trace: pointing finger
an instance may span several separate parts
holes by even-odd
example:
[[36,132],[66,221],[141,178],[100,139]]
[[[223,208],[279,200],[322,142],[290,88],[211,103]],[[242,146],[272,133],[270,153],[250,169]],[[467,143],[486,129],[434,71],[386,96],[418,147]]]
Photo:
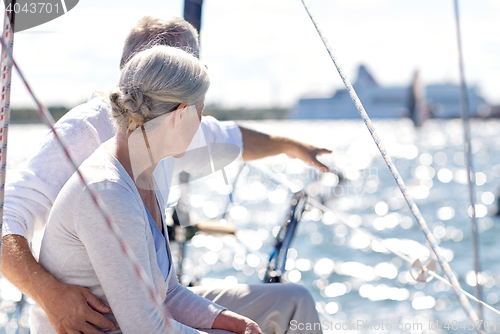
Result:
[[315,158],[311,161],[311,165],[315,167],[321,171],[324,172],[329,172],[329,168],[327,166],[320,162]]

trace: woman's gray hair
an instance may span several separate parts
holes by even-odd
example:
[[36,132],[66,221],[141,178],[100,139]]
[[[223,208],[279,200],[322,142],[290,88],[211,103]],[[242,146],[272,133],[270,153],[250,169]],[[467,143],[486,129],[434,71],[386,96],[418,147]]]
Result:
[[134,130],[149,121],[174,110],[182,103],[193,105],[200,101],[204,96],[210,84],[206,68],[192,55],[182,50],[167,46],[155,46],[133,56],[126,64],[122,70],[117,89],[109,94],[112,110],[112,114],[118,126],[125,129]]

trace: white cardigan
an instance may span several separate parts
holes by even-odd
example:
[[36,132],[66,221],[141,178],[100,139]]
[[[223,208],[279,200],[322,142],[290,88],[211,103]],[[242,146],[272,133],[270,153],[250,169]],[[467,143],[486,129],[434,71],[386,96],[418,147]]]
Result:
[[[42,242],[40,253],[40,264],[61,282],[86,287],[101,300],[112,308],[112,314],[104,314],[120,327],[115,333],[168,333],[159,314],[138,281],[133,267],[122,253],[120,245],[108,227],[76,173],[68,181],[62,189],[53,206]],[[192,328],[211,328],[215,318],[223,308],[197,295],[179,284],[172,263],[169,246],[167,242],[170,263],[170,269],[166,283],[156,261],[156,252],[146,210],[141,198],[133,181],[120,163],[101,146],[79,167],[90,186],[97,191],[113,220],[118,226],[126,242],[131,248],[152,282],[174,319],[178,322],[179,333],[199,333]],[[51,334],[55,333],[42,309],[36,305],[32,314],[31,327],[33,334]]]
[[[14,180],[6,185],[6,191],[2,232],[3,236],[11,234],[21,235],[31,242],[34,232],[44,229],[52,206],[60,190],[75,171],[71,165],[51,132],[49,132],[45,137],[40,145],[38,152],[32,157],[26,169],[20,172]],[[107,101],[97,93],[93,93],[88,102],[73,109],[57,122],[56,127],[58,133],[69,148],[72,156],[79,166],[86,159],[103,143],[115,135],[116,131],[110,112],[110,107]],[[202,117],[201,128],[205,136],[210,143],[231,143],[237,145],[241,151],[243,146],[240,128],[233,122],[219,122],[212,117]]]

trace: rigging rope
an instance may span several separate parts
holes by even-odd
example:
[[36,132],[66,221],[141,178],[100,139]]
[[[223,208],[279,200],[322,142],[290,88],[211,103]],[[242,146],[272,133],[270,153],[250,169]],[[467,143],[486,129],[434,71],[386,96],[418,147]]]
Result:
[[[367,230],[352,223],[340,213],[326,206],[309,195],[307,195],[307,200],[309,204],[324,212],[330,212],[336,215],[339,221],[334,224],[342,224],[347,226],[354,231],[364,234],[371,240],[379,243],[386,248],[387,251],[399,257],[410,264],[410,265],[414,263],[416,259],[413,259],[400,251],[395,249],[385,240],[374,235]],[[251,164],[247,163],[251,167],[260,172],[273,181],[279,184],[285,185],[290,191],[295,192],[303,190],[302,188],[291,182],[282,178],[280,178],[271,172]],[[483,305],[494,313],[500,316],[500,311],[494,308],[461,288],[459,289],[468,297],[481,305]],[[423,266],[423,271],[451,287],[450,282],[435,272]],[[419,243],[424,248],[425,246]]]
[[[376,241],[382,244],[388,251],[406,261],[411,265],[416,260],[410,258],[401,252],[397,250],[392,249],[390,245],[387,244],[386,240],[380,238],[375,236],[368,231],[362,228],[358,227],[354,225],[344,218],[338,213],[322,204],[318,201],[314,199],[309,197],[309,203],[316,207],[324,212],[332,212],[338,217],[342,224],[349,226],[352,229],[358,232],[364,233],[366,235],[371,239]],[[460,291],[479,304],[479,305],[483,305],[489,309],[496,314],[500,316],[500,311],[494,308],[471,294],[460,288]],[[449,286],[453,288],[452,284],[444,278],[435,272],[424,267],[423,271],[443,282]]]
[[[378,242],[384,246],[388,251],[406,261],[410,264],[410,265],[414,263],[415,259],[412,259],[401,252],[392,248],[385,240],[375,236],[368,231],[362,228],[356,226],[351,223],[346,219],[342,217],[339,213],[327,207],[318,201],[314,199],[309,197],[309,203],[324,212],[331,212],[335,214],[339,219],[341,223],[348,226],[355,231],[363,233],[373,240]],[[480,305],[483,305],[490,310],[496,314],[500,316],[500,311],[494,308],[488,304],[477,298],[471,294],[460,288],[460,291],[468,297],[476,302]],[[429,269],[424,267],[423,270],[425,272],[453,288],[452,284],[447,280],[433,271]]]
[[[8,56],[9,51],[12,55],[13,49],[15,16],[15,12],[13,9],[10,13],[5,10],[3,36],[6,40],[6,46],[3,46],[2,50],[1,67],[0,72],[2,76],[2,87],[0,107],[0,162],[0,228],[0,232],[2,231],[4,204],[5,187],[6,177],[7,151],[7,147],[8,129],[10,121],[10,100],[11,84],[12,62]],[[10,3],[12,9],[16,3],[16,0],[11,0]],[[0,238],[0,245],[2,243]]]
[[[474,188],[475,176],[471,151],[471,141],[469,115],[469,105],[464,70],[463,54],[462,49],[459,10],[458,0],[454,0],[455,16],[459,62],[459,66],[461,86],[461,113],[464,135],[464,149],[466,153],[466,161],[468,176],[468,187],[470,206],[472,240],[474,255],[474,266],[476,282],[476,291],[477,297],[480,301],[482,298],[482,292],[480,278],[480,262],[479,247],[478,226],[476,218],[475,199],[475,190]],[[478,308],[479,318],[483,320],[483,311],[480,303]]]
[[457,296],[466,314],[475,325],[479,318],[476,313],[472,308],[460,285],[458,280],[452,271],[449,265],[443,256],[441,251],[434,237],[428,227],[426,222],[416,204],[410,195],[406,186],[397,169],[380,139],[370,119],[356,93],[334,54],[332,49],[322,32],[304,0],[300,0],[315,27],[335,66],[341,77],[344,84],[370,133],[382,156],[393,176],[407,203],[411,211],[415,217],[421,229],[429,243],[439,263],[452,286],[453,290]]
[[106,207],[95,190],[89,186],[75,161],[73,159],[66,145],[63,140],[58,134],[55,128],[55,122],[52,116],[48,110],[35,95],[31,87],[27,81],[9,49],[6,48],[6,42],[2,35],[0,42],[11,61],[13,66],[17,71],[21,79],[37,106],[39,116],[50,129],[53,133],[54,137],[60,145],[68,160],[76,171],[79,177],[105,221],[110,230],[119,243],[123,254],[133,267],[138,280],[141,285],[145,290],[148,296],[160,312],[160,314],[168,330],[173,330],[173,333],[177,332],[173,326],[174,324],[169,321],[171,317],[169,312],[164,305],[162,300],[155,291],[154,286],[143,267],[128,244],[126,242],[119,228],[110,215]]

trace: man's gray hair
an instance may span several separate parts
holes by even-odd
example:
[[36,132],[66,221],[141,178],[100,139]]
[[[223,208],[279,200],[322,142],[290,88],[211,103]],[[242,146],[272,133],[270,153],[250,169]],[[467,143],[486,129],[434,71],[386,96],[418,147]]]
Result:
[[120,68],[123,68],[127,61],[131,59],[135,54],[156,45],[164,45],[182,49],[198,58],[199,54],[198,34],[195,28],[189,23],[183,19],[178,17],[172,17],[166,20],[151,16],[145,16],[138,21],[127,36],[123,50],[120,64]]

